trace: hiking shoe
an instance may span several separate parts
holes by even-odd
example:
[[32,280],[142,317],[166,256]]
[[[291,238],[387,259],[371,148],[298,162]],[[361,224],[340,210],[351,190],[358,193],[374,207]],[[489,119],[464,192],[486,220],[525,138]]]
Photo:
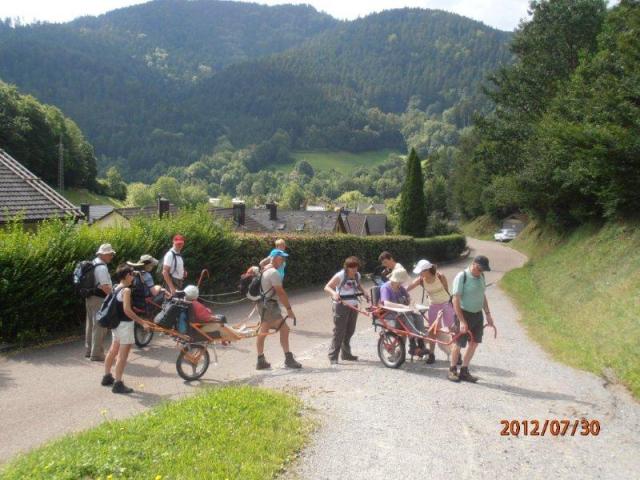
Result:
[[91,352],[92,351],[89,350],[85,351],[84,357],[86,358],[90,358],[91,356]]
[[341,357],[342,360],[347,361],[358,361],[358,356],[357,356],[350,354],[342,354]]
[[90,356],[90,361],[97,362],[104,362],[105,358],[104,356]]
[[430,353],[429,352],[428,357],[426,360],[426,364],[431,364],[435,363],[435,357],[434,353]]
[[285,355],[285,367],[288,368],[294,369],[298,369],[302,368],[302,365],[294,359],[293,354],[290,352],[286,352]]
[[460,370],[459,378],[461,381],[465,381],[473,383],[475,383],[478,381],[478,377],[476,377],[470,374],[467,367],[462,367]]
[[270,362],[269,364],[266,360],[266,359],[264,355],[259,355],[257,359],[256,369],[259,370],[267,369],[271,368]]
[[453,382],[460,382],[460,378],[458,375],[456,366],[452,368],[450,368],[447,375],[447,379]]
[[124,385],[125,384],[121,381],[117,381],[113,384],[112,391],[113,393],[120,394],[129,394],[133,392],[133,389]]
[[330,358],[329,361],[330,361],[330,365],[338,365],[338,360],[337,358],[333,359],[335,358]]
[[115,380],[111,373],[108,373],[103,376],[101,383],[102,386],[110,386],[114,384]]

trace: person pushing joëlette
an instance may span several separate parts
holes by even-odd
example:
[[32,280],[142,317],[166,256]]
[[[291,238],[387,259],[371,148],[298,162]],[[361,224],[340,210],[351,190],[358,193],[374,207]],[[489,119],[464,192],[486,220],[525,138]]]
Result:
[[184,236],[177,234],[173,238],[173,246],[165,255],[163,261],[162,274],[166,288],[173,294],[178,290],[182,289],[184,282],[184,280],[187,276],[187,272],[184,266],[184,260],[181,252],[184,246],[185,240]]
[[[282,277],[278,271],[288,254],[281,250],[276,250],[271,262],[263,270],[261,278],[261,299],[256,303],[261,318],[260,329],[256,344],[258,357],[256,368],[260,370],[270,368],[270,364],[266,361],[264,354],[265,335],[272,329],[278,329],[280,337],[280,343],[285,354],[285,367],[294,369],[301,368],[301,364],[295,360],[289,349],[289,335],[290,329],[286,322],[287,317],[295,319],[295,315],[292,309],[291,304],[282,284]],[[287,316],[283,318],[281,306],[286,310]]]
[[490,271],[489,261],[486,256],[478,255],[473,260],[472,264],[466,269],[456,275],[453,285],[453,305],[460,324],[460,333],[470,332],[469,345],[463,357],[461,370],[458,374],[456,365],[461,348],[466,347],[468,335],[461,335],[452,348],[451,361],[448,379],[455,382],[464,381],[475,382],[479,379],[469,373],[469,365],[478,346],[482,342],[484,325],[483,310],[486,315],[488,325],[493,328],[494,324],[485,293],[486,287],[484,272]]

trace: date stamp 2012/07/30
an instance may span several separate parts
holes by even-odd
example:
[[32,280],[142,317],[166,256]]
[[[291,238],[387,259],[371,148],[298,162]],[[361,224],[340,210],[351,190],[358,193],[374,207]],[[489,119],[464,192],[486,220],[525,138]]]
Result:
[[500,420],[501,427],[500,436],[560,436],[598,436],[601,429],[599,420],[589,420],[585,418],[579,419],[551,419],[539,420],[535,419],[509,420]]

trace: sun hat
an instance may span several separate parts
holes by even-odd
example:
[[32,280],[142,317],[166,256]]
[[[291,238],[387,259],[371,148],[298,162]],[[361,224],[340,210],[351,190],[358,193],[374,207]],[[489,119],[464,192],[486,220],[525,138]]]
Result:
[[197,286],[193,285],[188,285],[188,286],[184,288],[185,298],[188,300],[196,300],[199,296],[199,290]]
[[395,268],[391,273],[390,277],[389,275],[389,280],[392,282],[403,284],[407,282],[408,282],[409,278],[408,274],[404,268]]
[[419,274],[426,270],[427,270],[433,267],[433,265],[430,261],[425,259],[420,259],[414,268],[413,271],[414,274]]
[[116,252],[109,243],[106,243],[101,245],[96,253],[98,255],[116,254]]
[[474,256],[473,263],[474,263],[478,265],[480,267],[482,271],[491,271],[491,269],[489,265],[489,261],[487,257],[483,255],[479,255],[475,257]]
[[146,264],[150,263],[154,265],[158,265],[159,261],[155,258],[149,254],[145,254],[140,257],[140,258],[138,262],[142,264]]

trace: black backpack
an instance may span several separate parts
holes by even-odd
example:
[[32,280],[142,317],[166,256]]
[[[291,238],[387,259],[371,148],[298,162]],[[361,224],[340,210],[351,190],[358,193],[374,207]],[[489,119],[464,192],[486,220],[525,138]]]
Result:
[[146,298],[150,296],[150,290],[145,284],[142,278],[142,274],[136,271],[131,287],[131,302],[134,307],[141,310],[146,310],[147,306]]
[[105,299],[99,311],[97,312],[96,317],[98,324],[104,328],[110,329],[114,329],[118,327],[120,323],[122,314],[118,306],[117,295],[121,288],[117,288],[112,291]]
[[72,281],[76,294],[83,298],[87,298],[96,294],[95,276],[94,273],[96,265],[91,260],[85,260],[77,263],[74,269],[72,277]]
[[262,274],[257,267],[250,267],[245,273],[241,275],[238,287],[240,294],[253,301],[257,301],[261,299],[263,295],[262,296],[261,286]]

